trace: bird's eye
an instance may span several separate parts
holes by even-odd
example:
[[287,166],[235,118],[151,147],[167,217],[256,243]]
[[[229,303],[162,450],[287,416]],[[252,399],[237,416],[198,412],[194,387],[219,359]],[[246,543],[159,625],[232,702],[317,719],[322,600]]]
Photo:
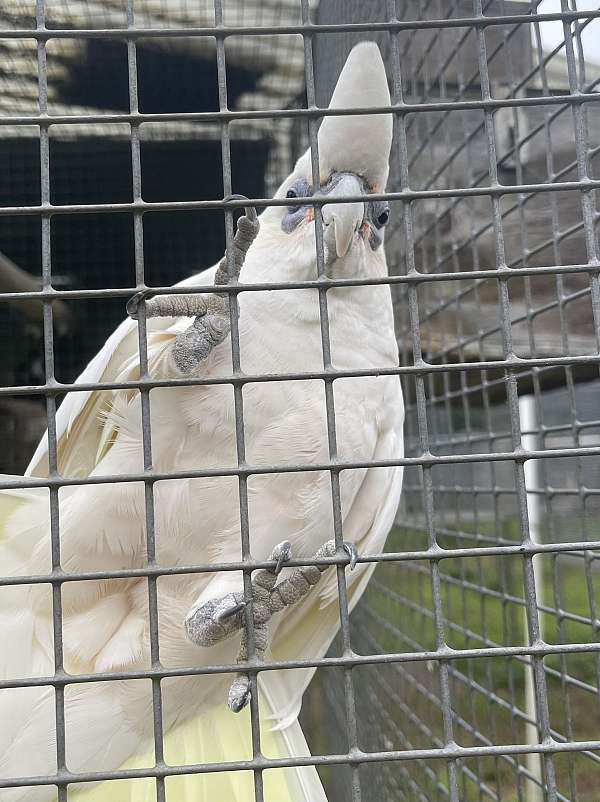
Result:
[[[282,216],[282,228],[286,233],[290,233],[298,227],[306,217],[307,207],[300,204],[292,204],[285,209]],[[307,180],[303,178],[299,178],[287,189],[285,197],[289,200],[294,200],[312,195],[312,188]]]
[[[295,181],[288,189],[286,193],[286,199],[295,199],[305,197],[311,194],[311,187],[306,179],[300,178]],[[290,209],[297,209],[297,206],[291,206]]]
[[390,213],[389,204],[384,201],[374,201],[371,206],[369,214],[369,217],[376,229],[381,229],[388,224]]

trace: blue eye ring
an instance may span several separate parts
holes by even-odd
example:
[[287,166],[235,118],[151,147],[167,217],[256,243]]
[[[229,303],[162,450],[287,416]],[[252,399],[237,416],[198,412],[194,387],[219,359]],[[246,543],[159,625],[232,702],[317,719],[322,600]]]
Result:
[[[295,199],[308,196],[312,194],[312,187],[306,178],[299,178],[289,187],[286,193],[286,199]],[[298,208],[297,206],[294,206],[289,209]]]
[[[290,233],[298,227],[304,219],[308,207],[301,204],[288,205],[283,215],[281,225],[283,232]],[[286,199],[298,199],[312,195],[312,188],[309,182],[306,178],[298,178],[288,188],[285,195]]]

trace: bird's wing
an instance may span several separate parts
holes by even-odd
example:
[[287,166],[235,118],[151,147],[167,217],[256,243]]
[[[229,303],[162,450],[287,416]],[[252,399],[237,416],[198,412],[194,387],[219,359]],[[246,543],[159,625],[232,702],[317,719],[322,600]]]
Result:
[[[103,406],[111,395],[111,391],[83,390],[85,391],[68,393],[58,410],[56,416],[57,444],[60,470],[63,474],[71,476],[87,476],[93,469],[103,434],[100,413]],[[123,366],[129,366],[128,379],[135,380],[138,355],[138,338],[137,323],[130,318],[122,322],[76,380],[76,384],[108,383],[123,377]],[[160,348],[167,341],[174,338],[182,322],[169,318],[153,318],[148,321],[148,352],[150,357],[153,346]],[[48,473],[48,442],[46,433],[40,442],[26,471],[26,475],[45,477]],[[184,280],[175,286],[212,284],[216,265],[208,270]]]
[[[311,594],[291,611],[288,610],[272,642],[272,655],[275,660],[318,659],[326,653],[339,627],[338,591],[336,573],[332,570],[325,575],[318,592]],[[382,551],[396,514],[400,498],[403,470],[402,465],[391,468],[368,468],[361,486],[343,523],[345,536],[354,541],[359,554],[376,554]],[[314,668],[261,672],[261,689],[269,701],[271,708],[277,711],[278,726],[285,726],[298,717],[304,692],[315,672]],[[353,609],[363,593],[376,565],[375,563],[359,563],[353,571],[345,571],[349,610]],[[386,436],[379,444],[373,459],[397,459],[403,456],[402,414],[400,408],[397,428]],[[387,474],[383,481],[382,472]]]

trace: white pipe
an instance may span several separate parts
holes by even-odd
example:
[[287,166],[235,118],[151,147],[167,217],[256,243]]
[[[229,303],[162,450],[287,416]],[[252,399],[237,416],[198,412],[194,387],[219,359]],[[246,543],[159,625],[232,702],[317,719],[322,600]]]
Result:
[[[531,491],[541,490],[538,460],[529,460],[524,463],[524,475],[527,494],[527,505],[530,537],[533,543],[541,543],[542,498],[540,494]],[[522,447],[526,450],[535,450],[538,446],[538,423],[535,399],[533,395],[519,396],[520,431],[529,432],[521,436]],[[537,782],[527,777],[525,785],[526,790],[525,797],[528,802],[543,802],[543,780],[541,758],[539,754],[526,754],[526,765],[530,774]],[[536,722],[536,706],[533,667],[525,666],[525,713],[532,722]],[[543,588],[542,568],[539,557],[533,556],[533,565],[535,589],[538,608],[542,604]],[[528,721],[525,725],[525,741],[529,744],[538,744],[538,733],[536,725]],[[525,643],[529,642],[526,612],[524,621]],[[542,626],[543,618],[539,617],[540,634],[543,638]]]

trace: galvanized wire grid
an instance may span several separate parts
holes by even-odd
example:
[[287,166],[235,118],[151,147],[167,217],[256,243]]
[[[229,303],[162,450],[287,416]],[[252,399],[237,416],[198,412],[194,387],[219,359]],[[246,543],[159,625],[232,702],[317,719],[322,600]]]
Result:
[[[46,398],[49,440],[49,478],[4,480],[1,486],[49,488],[53,571],[48,575],[0,578],[0,586],[48,583],[52,586],[55,675],[0,682],[0,689],[48,685],[55,688],[57,776],[0,779],[0,787],[56,785],[60,802],[68,798],[68,783],[131,777],[155,777],[157,801],[166,799],[165,780],[172,775],[252,769],[257,802],[264,802],[262,771],[279,766],[315,764],[322,769],[332,801],[339,796],[338,776],[348,778],[344,799],[587,800],[599,773],[598,691],[600,674],[595,566],[600,534],[590,522],[600,485],[590,486],[585,461],[600,455],[598,441],[585,438],[600,427],[597,414],[583,422],[577,417],[579,370],[597,371],[600,304],[595,196],[600,182],[589,167],[599,145],[587,141],[586,108],[598,100],[597,82],[586,81],[581,36],[600,11],[579,11],[564,0],[558,13],[536,14],[537,2],[514,11],[510,3],[474,3],[465,16],[463,3],[419,2],[414,20],[386,0],[384,21],[312,23],[307,0],[301,0],[302,24],[284,27],[225,27],[222,0],[214,0],[215,27],[168,29],[168,36],[210,36],[216,38],[220,111],[150,115],[138,112],[136,41],[166,32],[136,27],[133,0],[127,2],[126,29],[50,30],[45,25],[45,0],[36,0],[36,30],[0,30],[0,37],[37,40],[40,115],[0,117],[0,125],[40,126],[41,204],[1,208],[2,215],[37,215],[41,220],[43,290],[18,296],[38,299],[44,307],[45,385],[0,388],[0,395],[40,395]],[[141,198],[140,125],[155,119],[209,121],[220,125],[224,195],[232,190],[229,124],[237,119],[294,118],[307,123],[314,179],[318,176],[317,126],[325,111],[317,107],[313,45],[324,34],[378,35],[386,39],[396,121],[398,182],[380,196],[399,208],[406,270],[385,280],[395,287],[403,363],[394,370],[337,371],[330,363],[327,288],[368,283],[361,280],[331,280],[325,277],[321,229],[317,226],[317,276],[314,281],[268,285],[269,289],[317,287],[320,299],[323,370],[306,374],[242,375],[237,320],[237,293],[267,289],[264,285],[229,286],[233,375],[224,379],[154,380],[148,374],[145,319],[139,322],[140,381],[105,384],[66,384],[55,380],[52,301],[59,298],[125,298],[145,286],[142,215],[148,211],[213,208],[224,209],[227,243],[232,242],[234,210],[243,203],[201,200],[148,203]],[[335,539],[342,545],[339,471],[390,462],[342,463],[337,459],[333,382],[337,377],[399,374],[408,400],[405,460],[407,477],[398,528],[385,554],[361,555],[361,561],[381,563],[363,606],[350,622],[343,566],[337,564],[342,651],[321,660],[255,664],[250,604],[247,613],[253,756],[251,761],[173,767],[164,762],[160,680],[170,677],[236,671],[235,665],[166,670],[160,663],[156,585],[159,576],[242,569],[248,599],[251,571],[265,565],[252,559],[246,490],[248,478],[259,473],[330,471]],[[137,671],[70,676],[63,669],[61,589],[66,581],[147,576],[152,667]],[[144,677],[152,682],[155,768],[73,774],[66,764],[64,691],[70,684]],[[144,481],[148,563],[143,569],[64,574],[60,563],[59,489],[72,484]],[[238,476],[243,561],[221,565],[160,566],[155,559],[153,484],[162,479],[207,476]],[[138,388],[142,399],[144,473],[97,476],[84,480],[59,474],[55,422],[57,398],[73,389]],[[153,469],[149,393],[156,386],[224,384],[234,387],[238,467],[163,474]],[[322,465],[275,465],[257,468],[245,463],[242,386],[249,382],[318,378],[324,380],[330,459]],[[131,128],[133,202],[125,203],[50,205],[49,129],[52,123],[127,122]],[[318,665],[325,674],[342,674],[342,682],[322,686],[339,718],[310,759],[270,760],[261,753],[256,678],[262,669]],[[136,288],[62,291],[52,287],[51,224],[55,214],[129,212],[134,220]],[[46,43],[59,37],[126,39],[130,106],[129,114],[58,116],[47,113]],[[227,108],[226,37],[296,32],[303,37],[308,109],[233,112]],[[508,199],[527,238],[527,200],[546,193],[551,198],[553,257],[543,265],[531,264],[532,249],[523,244],[515,263],[506,258],[504,235]],[[447,60],[429,73],[427,53],[404,74],[412,35],[432,31],[431,59],[438,39],[456,28],[461,30],[452,58],[458,57],[470,35],[476,43],[478,97],[473,97],[474,78],[458,70],[457,86],[446,87]],[[478,277],[456,265],[465,249],[475,256],[483,233],[473,224],[462,245],[443,254],[443,228],[448,212],[470,202],[488,203],[495,263],[473,265]],[[564,348],[559,354],[537,353],[533,328],[538,315],[530,286],[535,279],[554,277]],[[544,107],[541,129],[550,162],[547,181],[527,181],[520,155],[532,132],[519,132],[519,110]],[[574,265],[562,257],[557,191],[581,198],[578,229],[585,243],[585,258]],[[551,56],[541,50],[540,22],[562,21],[568,93],[553,93],[545,74]],[[477,298],[487,282],[497,286],[498,316],[473,337],[460,331],[461,311],[469,294]],[[550,129],[554,114],[572,113],[576,176],[553,169]],[[483,179],[472,171],[463,186],[436,187],[435,180],[480,137],[488,158]],[[570,353],[566,312],[574,296],[589,299],[593,324],[592,346],[586,353]],[[513,117],[515,180],[508,185],[499,182],[499,156],[493,115],[506,111]],[[482,124],[471,130],[465,122],[464,141],[444,162],[433,148],[449,114],[481,114]],[[537,61],[527,76],[511,75],[511,37],[522,28],[533,30]],[[564,419],[546,426],[545,376],[560,370],[570,402]],[[431,339],[449,306],[457,312],[458,335],[452,347],[422,347],[421,333]],[[553,525],[555,498],[570,497],[583,517],[577,536]],[[575,487],[555,489],[548,475],[559,459],[575,462]],[[412,189],[411,167],[426,152],[435,169],[428,185]],[[502,56],[509,74],[505,98],[491,93],[490,68]],[[517,278],[525,283],[525,316],[515,321],[509,282]],[[570,611],[566,592],[584,580],[588,613]],[[512,329],[521,321],[528,327],[531,354],[515,354]],[[522,389],[534,397],[533,427],[523,426]],[[587,277],[589,284],[569,295],[560,283],[572,274]],[[501,44],[490,53],[486,34],[496,28],[505,31]],[[441,118],[418,137],[418,118],[433,113]],[[575,714],[591,709],[593,719],[582,736]],[[500,332],[502,352],[490,356],[486,338]],[[327,751],[334,729],[346,736],[344,748]],[[451,294],[425,299],[423,291],[451,285]],[[418,211],[433,202],[434,218],[424,225]],[[547,513],[534,521],[535,498],[543,499]],[[541,92],[527,93],[530,79],[541,79]],[[257,198],[253,205],[294,203]],[[552,599],[539,577],[551,576]],[[527,637],[514,637],[525,616]],[[421,249],[426,239],[434,241],[433,255]],[[536,480],[530,473],[532,464],[544,466]],[[574,708],[574,694],[582,694],[587,702]],[[322,202],[314,198],[315,216],[319,222]],[[556,624],[556,637],[547,637],[549,622]]]
[[[449,17],[428,42],[400,34],[387,55],[395,66],[395,101],[423,102],[422,115],[410,114],[399,120],[399,157],[392,171],[401,188],[440,189],[427,210],[419,199],[404,209],[403,251],[409,281],[400,282],[396,306],[404,365],[427,368],[402,382],[408,403],[406,435],[407,456],[436,455],[419,468],[407,467],[402,504],[390,549],[415,549],[400,562],[380,566],[352,623],[352,646],[362,653],[413,652],[408,659],[354,672],[363,749],[403,748],[426,759],[362,768],[370,799],[596,800],[598,783],[598,710],[596,514],[599,479],[593,448],[597,443],[596,383],[576,385],[597,375],[597,210],[592,186],[575,203],[555,189],[571,174],[580,188],[597,177],[598,131],[594,105],[570,103],[575,94],[595,92],[599,79],[583,57],[582,36],[594,16],[563,26],[565,40],[551,50],[541,48],[541,13],[527,25],[507,24],[494,41],[491,27],[451,29],[465,17],[465,3],[417,3],[420,19]],[[493,106],[469,116],[474,91],[484,98],[509,98],[508,121]],[[518,22],[511,3],[475,4],[475,13],[506,13],[505,21]],[[334,682],[325,680],[311,694],[340,709]],[[545,165],[541,185],[534,185],[525,177],[534,156]],[[461,744],[447,767],[425,752],[434,743],[451,758],[454,745]],[[534,58],[526,69],[522,61],[523,29],[530,33]],[[457,186],[491,197],[481,209]],[[512,747],[517,743],[542,743],[541,757]],[[541,459],[505,461],[501,454],[535,454]],[[574,287],[569,275],[582,269],[589,278]],[[540,193],[549,192],[542,208],[549,225],[540,227]],[[524,21],[539,4],[518,4]],[[577,365],[579,357],[595,366],[584,376]],[[339,750],[339,739],[331,735],[322,746]],[[525,118],[515,99],[532,103]],[[520,187],[512,197],[506,194],[504,184]],[[334,799],[349,798],[347,785]],[[565,142],[566,121],[570,130],[570,148]],[[507,124],[513,141],[504,142]],[[429,659],[444,653],[448,661]]]

